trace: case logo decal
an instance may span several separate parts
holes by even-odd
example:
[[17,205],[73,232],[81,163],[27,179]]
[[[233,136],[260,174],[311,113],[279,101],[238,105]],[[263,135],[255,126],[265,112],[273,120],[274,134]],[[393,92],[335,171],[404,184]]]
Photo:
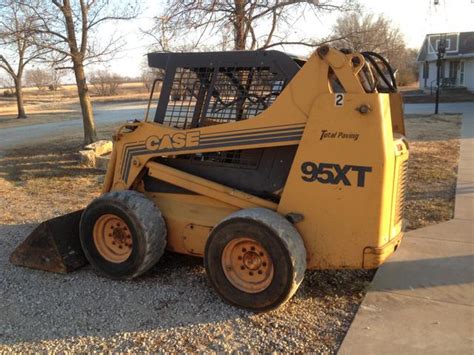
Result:
[[199,130],[194,132],[184,133],[166,134],[160,137],[156,136],[150,136],[146,141],[146,148],[151,151],[162,150],[170,150],[194,147],[198,146],[200,139],[199,134]]

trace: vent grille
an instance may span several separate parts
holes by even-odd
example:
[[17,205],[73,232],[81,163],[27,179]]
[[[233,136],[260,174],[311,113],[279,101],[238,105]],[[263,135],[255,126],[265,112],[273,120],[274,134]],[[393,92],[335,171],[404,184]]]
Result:
[[401,222],[403,218],[404,214],[404,209],[406,192],[407,178],[408,164],[408,160],[405,160],[401,165],[399,169],[398,179],[398,183],[397,198],[395,210],[395,219],[394,221],[396,225]]

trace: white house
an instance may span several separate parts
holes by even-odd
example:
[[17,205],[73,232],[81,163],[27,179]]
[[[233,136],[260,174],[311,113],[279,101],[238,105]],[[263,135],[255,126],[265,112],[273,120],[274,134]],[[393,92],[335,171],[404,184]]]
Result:
[[427,34],[419,52],[417,60],[419,63],[419,83],[420,89],[431,89],[436,87],[436,82],[437,66],[436,66],[438,46],[442,38],[445,38],[446,48],[446,52],[442,62],[440,79],[440,86],[447,87],[464,87],[471,91],[474,91],[474,32],[447,33],[443,34]]

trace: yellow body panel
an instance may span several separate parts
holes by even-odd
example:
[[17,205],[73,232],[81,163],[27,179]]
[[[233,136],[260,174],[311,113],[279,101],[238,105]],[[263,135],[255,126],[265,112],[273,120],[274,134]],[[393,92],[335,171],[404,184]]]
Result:
[[[404,130],[401,97],[397,94],[366,93],[357,75],[365,59],[359,54],[345,54],[330,48],[327,53],[313,54],[269,108],[253,118],[236,122],[184,130],[178,129],[152,122],[138,122],[123,127],[116,133],[114,150],[104,184],[104,191],[131,189],[141,189],[140,180],[146,174],[180,187],[194,193],[146,193],[162,211],[168,227],[168,248],[177,252],[195,255],[203,255],[208,233],[219,221],[240,208],[265,207],[284,215],[291,213],[301,215],[303,219],[295,224],[305,243],[308,268],[375,268],[398,247],[403,234],[398,202],[403,192],[401,185],[404,162],[408,157],[407,146],[403,138]],[[282,146],[297,145],[297,151],[279,202],[275,203],[154,162],[153,158],[183,154]],[[329,68],[338,79],[346,93],[332,93],[329,77]],[[240,133],[242,140],[226,142],[226,137]],[[361,65],[352,65],[353,57],[358,57]],[[223,142],[216,147],[215,142]]]
[[[345,107],[335,108],[333,95],[326,94],[319,97],[315,102],[299,147],[277,211],[284,215],[291,212],[303,214],[304,220],[295,226],[303,237],[308,254],[308,268],[361,268],[363,263],[362,257],[364,248],[381,246],[390,241],[392,234],[391,214],[384,212],[392,210],[395,167],[394,141],[390,117],[389,96],[382,94],[345,94]],[[324,183],[317,180],[308,182],[303,179],[302,166],[305,162],[336,164],[342,167],[347,166],[367,167],[365,173],[350,169],[346,175],[350,185]],[[372,110],[366,114],[359,113],[356,108],[362,104],[369,105]],[[359,174],[364,175],[364,186],[357,186]],[[328,174],[336,175],[335,168],[327,168]],[[400,225],[394,231],[400,233]],[[326,176],[322,175],[321,180],[325,180]]]
[[[181,194],[159,193],[146,193],[156,204],[160,209],[166,221],[168,233],[168,240],[167,247],[169,250],[182,253],[202,256],[204,251],[204,246],[210,229],[225,217],[239,209],[239,208],[223,203],[206,196]],[[188,240],[191,236],[196,239],[192,241]]]

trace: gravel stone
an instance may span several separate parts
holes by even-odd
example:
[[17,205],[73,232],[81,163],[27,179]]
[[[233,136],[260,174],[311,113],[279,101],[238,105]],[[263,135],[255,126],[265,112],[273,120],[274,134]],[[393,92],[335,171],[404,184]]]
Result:
[[208,351],[230,352],[311,351],[321,353],[335,353],[343,338],[361,301],[365,287],[372,274],[364,271],[341,271],[307,272],[299,291],[286,305],[270,313],[255,314],[223,303],[208,285],[201,259],[167,253],[157,265],[144,275],[131,281],[114,281],[98,275],[88,266],[67,275],[50,273],[12,266],[8,260],[9,255],[35,226],[31,224],[19,225],[0,225],[0,331],[0,352],[72,351],[83,352]]

